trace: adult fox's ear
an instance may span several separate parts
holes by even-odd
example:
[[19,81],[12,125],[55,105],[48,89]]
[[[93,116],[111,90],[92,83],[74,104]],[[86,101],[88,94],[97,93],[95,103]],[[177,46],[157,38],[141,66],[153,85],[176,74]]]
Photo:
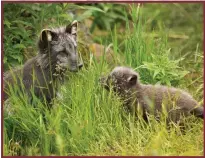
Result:
[[127,80],[127,81],[131,86],[136,85],[138,79],[138,75],[137,74],[133,74],[129,76]]
[[68,33],[72,35],[75,41],[77,40],[77,32],[78,24],[77,20],[74,20],[72,23],[66,26],[66,33]]
[[49,42],[50,42],[57,39],[57,34],[49,29],[43,29],[41,32],[39,41],[38,45],[40,49],[40,50],[44,50],[48,48],[49,46]]
[[41,32],[40,36],[40,40],[45,42],[55,40],[57,38],[57,34],[51,30],[49,29],[43,29]]

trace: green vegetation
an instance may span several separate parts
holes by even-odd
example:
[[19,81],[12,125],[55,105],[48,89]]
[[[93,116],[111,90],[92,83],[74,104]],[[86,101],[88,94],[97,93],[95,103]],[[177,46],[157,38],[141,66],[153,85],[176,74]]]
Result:
[[[17,97],[14,92],[8,101],[5,102],[4,109],[4,149],[3,151],[4,155],[135,155],[139,156],[146,155],[164,155],[169,156],[173,155],[180,156],[203,155],[204,144],[203,137],[203,121],[194,117],[190,117],[185,120],[186,127],[184,131],[180,130],[180,125],[175,125],[168,129],[164,120],[157,122],[151,115],[148,125],[140,118],[135,121],[135,117],[125,112],[119,99],[112,92],[108,92],[99,85],[99,78],[109,72],[115,65],[108,64],[103,55],[98,63],[94,58],[90,58],[87,66],[77,73],[67,72],[69,80],[64,83],[60,90],[61,97],[55,99],[53,108],[49,111],[38,98],[34,98],[35,106],[28,104],[26,97]],[[14,67],[24,62],[28,56],[34,56],[35,54],[29,54],[28,48],[32,47],[32,53],[36,50],[36,40],[40,32],[46,25],[53,26],[65,25],[70,21],[77,19],[83,23],[92,21],[90,29],[92,33],[93,41],[104,45],[113,44],[112,48],[115,56],[120,55],[120,64],[130,66],[136,69],[139,73],[143,83],[170,85],[184,89],[190,92],[198,102],[203,103],[203,4],[146,4],[140,5],[119,4],[114,7],[115,4],[94,4],[90,5],[56,4],[4,4],[4,57],[3,61],[5,70],[12,66]],[[76,14],[66,14],[71,10]]]

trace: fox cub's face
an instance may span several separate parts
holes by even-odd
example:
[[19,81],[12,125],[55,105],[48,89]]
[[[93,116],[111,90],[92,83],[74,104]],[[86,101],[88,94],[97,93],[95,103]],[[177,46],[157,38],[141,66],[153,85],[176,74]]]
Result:
[[135,87],[137,83],[138,78],[138,74],[133,70],[127,67],[117,67],[113,69],[113,70],[109,75],[105,77],[101,77],[100,80],[100,81],[104,88],[108,90],[108,91],[112,88],[115,93],[123,95],[129,92],[131,88]]
[[79,67],[80,69],[82,66],[82,64],[78,64],[77,42],[77,21],[74,21],[74,22],[67,26],[63,28],[51,29],[46,29],[42,30],[39,41],[38,45],[40,50],[40,53],[46,54],[51,57],[49,57],[51,61],[51,65],[58,66],[63,69],[68,69],[71,71],[77,71]]

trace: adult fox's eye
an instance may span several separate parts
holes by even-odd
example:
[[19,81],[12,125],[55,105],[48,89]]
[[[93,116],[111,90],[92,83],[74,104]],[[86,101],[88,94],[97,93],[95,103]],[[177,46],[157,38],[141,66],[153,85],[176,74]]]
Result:
[[69,48],[72,49],[72,45],[70,44],[69,43]]
[[62,57],[69,55],[65,52],[63,51],[59,53],[61,54],[59,55],[64,56]]

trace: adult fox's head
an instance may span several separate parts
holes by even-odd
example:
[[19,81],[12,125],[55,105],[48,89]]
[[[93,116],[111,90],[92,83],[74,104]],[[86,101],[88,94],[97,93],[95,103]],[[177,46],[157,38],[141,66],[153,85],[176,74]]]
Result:
[[[76,71],[83,66],[81,62],[79,65],[78,61],[77,42],[77,28],[78,24],[77,21],[73,21],[72,23],[65,27],[63,27],[55,29],[46,29],[42,30],[38,44],[40,54],[42,54],[46,57],[43,59],[39,59],[41,63],[41,65],[46,66],[50,65],[51,63],[52,68],[60,67],[62,69],[68,69],[71,71]],[[51,61],[46,61],[49,60]]]

